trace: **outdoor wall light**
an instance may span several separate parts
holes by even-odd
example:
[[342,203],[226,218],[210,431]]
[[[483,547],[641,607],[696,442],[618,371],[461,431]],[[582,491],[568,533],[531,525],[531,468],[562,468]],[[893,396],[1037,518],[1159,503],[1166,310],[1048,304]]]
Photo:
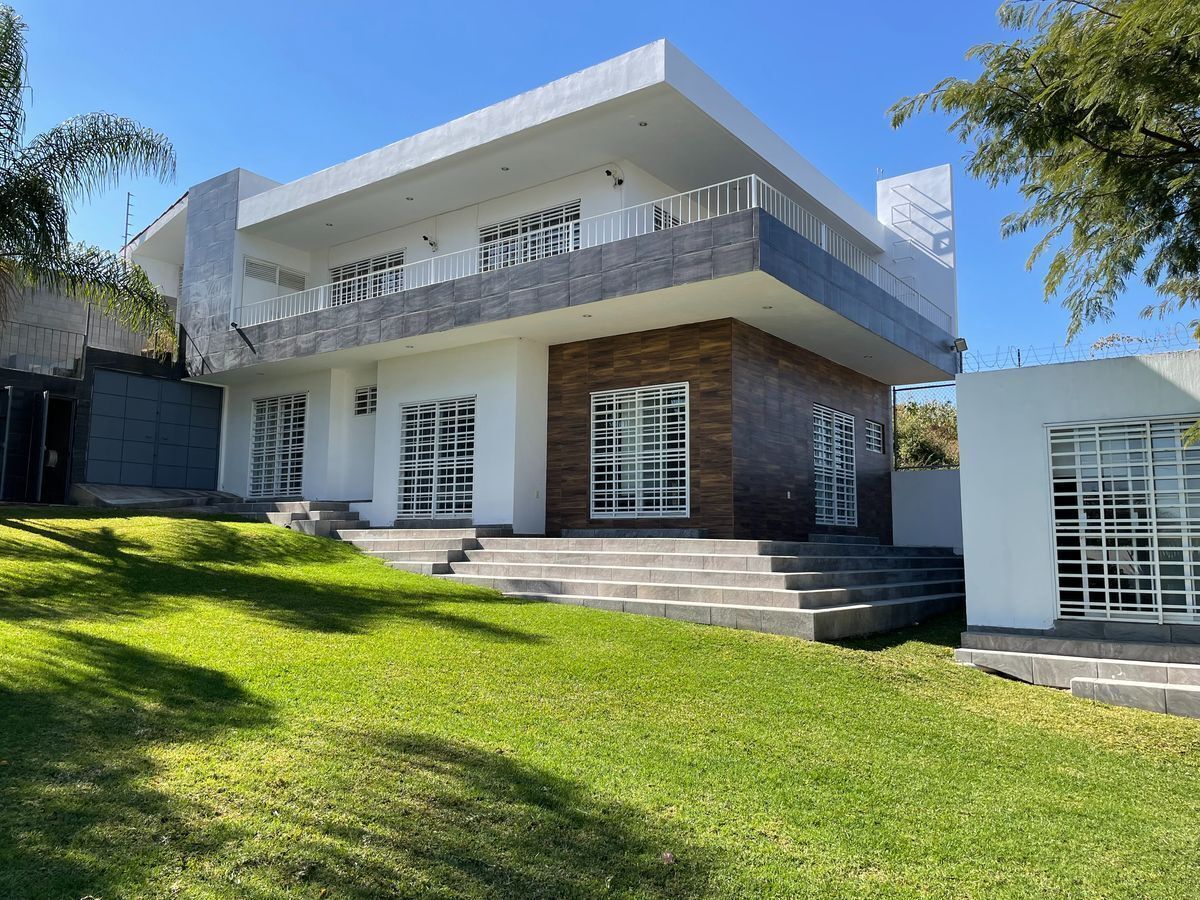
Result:
[[961,337],[956,337],[950,348],[957,352],[962,353],[967,351],[968,347],[967,341]]

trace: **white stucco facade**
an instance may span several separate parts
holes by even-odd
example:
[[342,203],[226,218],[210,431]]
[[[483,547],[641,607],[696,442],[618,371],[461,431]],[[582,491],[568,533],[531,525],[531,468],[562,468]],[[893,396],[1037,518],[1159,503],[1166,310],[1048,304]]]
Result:
[[1200,418],[1200,351],[1073,363],[961,375],[957,378],[962,502],[968,625],[1046,630],[1052,626],[1057,615],[1051,510],[1051,480],[1047,425],[1168,417]]

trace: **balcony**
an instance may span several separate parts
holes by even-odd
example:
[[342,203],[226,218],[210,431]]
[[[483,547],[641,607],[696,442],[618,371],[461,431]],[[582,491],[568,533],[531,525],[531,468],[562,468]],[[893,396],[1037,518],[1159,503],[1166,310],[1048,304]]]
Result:
[[566,222],[532,232],[502,236],[481,245],[242,306],[235,320],[241,328],[269,323],[511,267],[755,209],[762,210],[945,332],[951,331],[951,316],[839,232],[755,175],[750,175],[590,218]]

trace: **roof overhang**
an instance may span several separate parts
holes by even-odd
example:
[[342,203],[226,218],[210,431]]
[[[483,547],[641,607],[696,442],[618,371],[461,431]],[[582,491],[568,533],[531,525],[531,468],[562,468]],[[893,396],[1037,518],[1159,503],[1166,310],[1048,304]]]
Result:
[[598,65],[319,172],[240,200],[238,227],[302,249],[314,249],[359,238],[625,159],[677,190],[688,190],[755,173],[844,230],[870,252],[885,249],[884,228],[879,222],[668,42],[660,40]]
[[124,251],[132,258],[146,257],[182,266],[185,241],[188,203],[188,195],[186,192],[173,204],[140,233],[131,239]]

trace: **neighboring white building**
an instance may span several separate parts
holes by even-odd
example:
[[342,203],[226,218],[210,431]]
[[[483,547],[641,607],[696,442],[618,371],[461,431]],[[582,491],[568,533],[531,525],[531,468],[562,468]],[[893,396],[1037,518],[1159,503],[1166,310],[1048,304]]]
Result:
[[1200,418],[1200,350],[965,374],[957,377],[964,551],[966,567],[968,626],[1042,631],[1076,622],[1114,623],[1108,634],[1160,633],[1164,625],[1200,626],[1200,445],[1185,446],[1182,433]]
[[198,184],[131,243],[129,251],[168,295],[178,294],[192,376],[224,390],[219,488],[249,497],[348,500],[374,526],[435,520],[508,525],[528,534],[597,527],[702,529],[715,536],[796,538],[818,531],[891,537],[888,385],[940,379],[956,371],[957,312],[952,190],[948,165],[879,182],[877,210],[863,209],[670,44],[659,41],[519,96],[284,185],[239,169]]

